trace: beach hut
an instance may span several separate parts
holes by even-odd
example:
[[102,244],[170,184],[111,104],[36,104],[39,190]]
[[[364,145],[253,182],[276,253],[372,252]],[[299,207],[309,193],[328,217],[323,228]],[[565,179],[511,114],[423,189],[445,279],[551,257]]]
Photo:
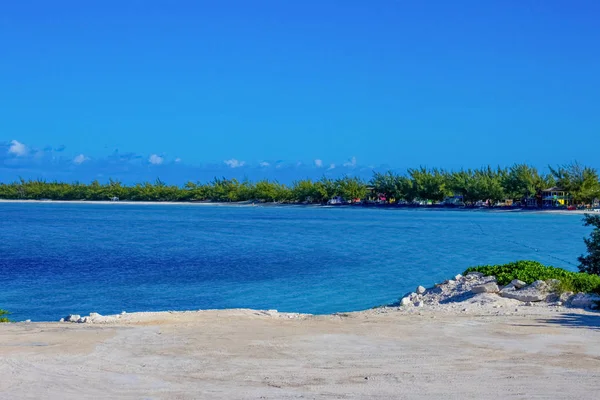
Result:
[[557,187],[552,187],[542,191],[542,201],[544,207],[555,207],[568,206],[572,204],[572,197],[564,189]]

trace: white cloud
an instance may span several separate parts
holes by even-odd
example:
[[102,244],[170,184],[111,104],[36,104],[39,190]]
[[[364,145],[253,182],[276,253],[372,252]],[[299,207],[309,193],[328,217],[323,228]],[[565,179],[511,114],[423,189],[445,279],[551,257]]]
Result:
[[333,162],[332,165],[331,163],[328,169],[331,170],[336,168],[336,166]]
[[355,167],[357,163],[356,157],[352,157],[349,161],[343,164],[344,167]]
[[240,161],[236,159],[229,159],[231,160],[226,160],[223,162],[231,168],[236,168],[241,167],[245,165],[245,163],[244,161]]
[[315,158],[314,163],[317,168],[319,168],[323,167],[323,161],[320,159],[316,159]]
[[270,165],[270,163],[263,161],[264,162],[260,162],[259,165],[262,167],[269,167]]
[[9,154],[13,154],[18,157],[25,156],[28,154],[29,150],[27,146],[22,143],[21,143],[16,140],[12,140],[9,148],[8,151]]
[[82,154],[80,154],[73,159],[73,163],[79,165],[89,160],[89,158]]
[[177,158],[173,161],[176,163],[181,163],[182,159],[181,161],[181,158]]
[[152,154],[149,158],[148,160],[151,164],[156,165],[160,165],[164,162],[164,158],[156,154]]

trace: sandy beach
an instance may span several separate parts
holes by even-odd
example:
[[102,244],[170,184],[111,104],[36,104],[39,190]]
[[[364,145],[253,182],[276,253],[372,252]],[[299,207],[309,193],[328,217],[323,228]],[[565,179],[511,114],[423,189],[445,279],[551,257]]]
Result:
[[418,311],[407,313],[394,308],[327,316],[293,315],[246,310],[232,310],[168,313],[143,313],[123,315],[118,321],[104,324],[37,323],[3,324],[0,328],[0,397],[8,399],[296,399],[409,399],[414,398],[485,399],[500,398],[595,399],[600,389],[600,315],[580,310],[558,310],[547,307],[524,307],[495,315],[478,313]]
[[[347,205],[341,206],[337,206],[313,204],[294,204],[266,203],[245,201],[241,202],[210,202],[206,201],[196,202],[180,201],[182,202],[162,201],[94,201],[72,200],[12,200],[0,199],[0,204],[5,203],[44,204],[83,204],[106,205],[149,205],[158,206],[162,205],[169,206],[226,206],[249,207],[255,206],[264,207],[309,207],[334,208],[361,207]],[[408,209],[412,210],[435,211],[489,212],[500,213],[536,213],[566,215],[581,215],[598,212],[591,210],[540,209],[511,209],[493,208],[489,209],[481,208],[459,208],[423,207],[409,208],[399,207],[396,209],[403,210]],[[376,206],[366,206],[366,208],[379,208]],[[383,207],[394,209],[394,207]]]

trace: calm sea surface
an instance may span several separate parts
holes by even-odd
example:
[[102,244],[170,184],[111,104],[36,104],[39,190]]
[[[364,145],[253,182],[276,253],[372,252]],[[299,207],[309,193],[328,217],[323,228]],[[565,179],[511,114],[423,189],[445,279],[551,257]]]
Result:
[[281,311],[319,313],[359,310],[393,302],[420,284],[428,286],[461,272],[468,266],[531,259],[574,270],[577,256],[586,251],[582,239],[590,230],[581,225],[581,215],[341,208],[189,206],[181,205],[65,204],[42,203],[32,204],[1,203],[0,208],[0,307],[11,311],[13,320],[56,320],[68,314],[109,313],[160,310],[187,310],[221,308],[277,309]]

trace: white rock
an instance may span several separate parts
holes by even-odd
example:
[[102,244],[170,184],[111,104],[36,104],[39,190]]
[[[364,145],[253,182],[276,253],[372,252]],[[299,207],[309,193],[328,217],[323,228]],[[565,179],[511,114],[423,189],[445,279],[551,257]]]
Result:
[[488,283],[473,287],[471,290],[474,294],[481,293],[497,293],[499,292],[499,288],[497,284],[493,282],[489,282],[491,283]]
[[528,284],[520,280],[516,279],[511,282],[511,283],[516,289],[520,289],[526,286]]
[[81,317],[80,315],[74,314],[75,315],[70,315],[63,319],[66,321],[69,322],[77,322]]
[[58,321],[61,322],[65,322],[65,318],[62,318]]
[[464,277],[460,274],[457,275],[453,278],[457,281],[459,281]]
[[485,276],[483,273],[475,271],[471,272],[470,271],[467,275],[467,278],[481,278]]
[[544,291],[530,285],[520,290],[508,291],[503,291],[499,293],[502,297],[514,299],[524,302],[536,302],[546,300],[548,294]]
[[600,301],[600,296],[591,294],[577,293],[570,301],[570,306],[575,307],[586,308],[594,306],[596,302]]
[[31,321],[32,320],[28,319],[23,322],[27,323],[30,323]]
[[447,280],[446,282],[447,284],[452,285],[456,284],[456,281],[452,280]]
[[418,286],[416,290],[417,294],[424,294],[426,291],[425,287],[422,286]]
[[88,317],[83,317],[79,318],[76,322],[81,323],[87,323],[88,321]]
[[546,282],[541,280],[537,280],[530,285],[530,287],[537,289],[542,290],[546,289],[548,285],[547,284]]
[[420,301],[415,303],[415,307],[423,307],[423,302]]
[[559,301],[555,304],[558,306],[562,306],[563,304],[563,302],[561,301]]
[[96,318],[101,317],[103,316],[98,313],[94,312],[93,312],[91,313],[90,313],[89,317],[92,318]]
[[512,284],[514,283],[511,283],[503,287],[500,291],[500,293],[507,292],[511,292],[516,290],[516,287]]
[[400,303],[402,307],[403,306],[406,306],[412,303],[411,299],[409,297],[405,297],[403,298],[402,298]]

